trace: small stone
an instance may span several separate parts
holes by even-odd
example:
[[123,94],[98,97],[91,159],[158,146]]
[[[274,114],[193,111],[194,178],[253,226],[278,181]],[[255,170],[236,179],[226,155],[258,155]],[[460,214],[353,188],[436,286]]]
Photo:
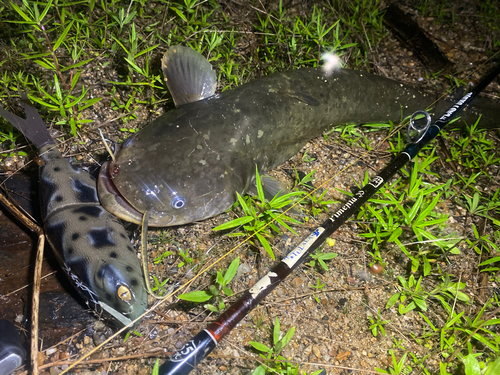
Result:
[[299,288],[303,283],[303,281],[300,277],[296,277],[291,281],[290,285],[295,289]]
[[228,370],[227,369],[227,367],[223,365],[222,364],[219,368],[219,370],[224,371]]
[[69,358],[69,353],[66,351],[62,351],[64,352],[60,352],[59,357],[60,360],[64,360]]
[[349,351],[344,351],[346,352],[339,353],[336,357],[337,360],[339,361],[346,360],[351,354],[351,352]]
[[46,358],[46,357],[42,352],[38,352],[37,358],[38,364],[39,366],[43,365]]
[[84,340],[84,345],[86,345],[90,344],[91,340],[92,339],[88,336],[85,336],[83,342]]
[[312,351],[314,354],[318,359],[321,358],[321,353],[319,347],[315,345],[312,346]]

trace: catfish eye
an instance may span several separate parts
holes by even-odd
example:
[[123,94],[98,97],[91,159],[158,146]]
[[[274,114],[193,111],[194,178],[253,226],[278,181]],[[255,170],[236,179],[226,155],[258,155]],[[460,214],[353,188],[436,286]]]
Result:
[[130,301],[132,298],[132,294],[129,288],[125,287],[127,286],[120,285],[117,291],[117,294],[120,299],[124,301]]
[[176,197],[172,202],[171,204],[174,209],[179,209],[185,206],[186,202],[186,201],[184,198],[180,197]]

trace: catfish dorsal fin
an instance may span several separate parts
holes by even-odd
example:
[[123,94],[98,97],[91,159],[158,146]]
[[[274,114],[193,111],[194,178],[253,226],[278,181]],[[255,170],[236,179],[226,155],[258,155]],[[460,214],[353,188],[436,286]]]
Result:
[[199,53],[188,47],[177,45],[171,47],[164,55],[162,62],[162,69],[170,92],[177,107],[189,103],[204,99],[214,95],[217,83],[216,74],[212,69],[212,65]]

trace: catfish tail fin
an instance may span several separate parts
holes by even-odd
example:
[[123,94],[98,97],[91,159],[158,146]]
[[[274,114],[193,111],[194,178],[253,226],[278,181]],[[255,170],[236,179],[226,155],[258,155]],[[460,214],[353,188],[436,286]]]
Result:
[[25,93],[21,93],[22,103],[25,110],[26,120],[9,112],[0,106],[0,115],[13,125],[17,129],[39,149],[48,144],[55,144],[45,124],[36,109],[31,105],[27,96]]

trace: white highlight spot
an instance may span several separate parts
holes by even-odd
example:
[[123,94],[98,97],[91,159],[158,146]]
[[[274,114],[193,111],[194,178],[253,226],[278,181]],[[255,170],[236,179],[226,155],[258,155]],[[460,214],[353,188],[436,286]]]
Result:
[[334,71],[339,70],[341,67],[341,61],[339,57],[336,54],[332,53],[324,53],[321,57],[324,61],[324,66],[323,64],[322,69],[324,73],[327,77],[331,75]]

